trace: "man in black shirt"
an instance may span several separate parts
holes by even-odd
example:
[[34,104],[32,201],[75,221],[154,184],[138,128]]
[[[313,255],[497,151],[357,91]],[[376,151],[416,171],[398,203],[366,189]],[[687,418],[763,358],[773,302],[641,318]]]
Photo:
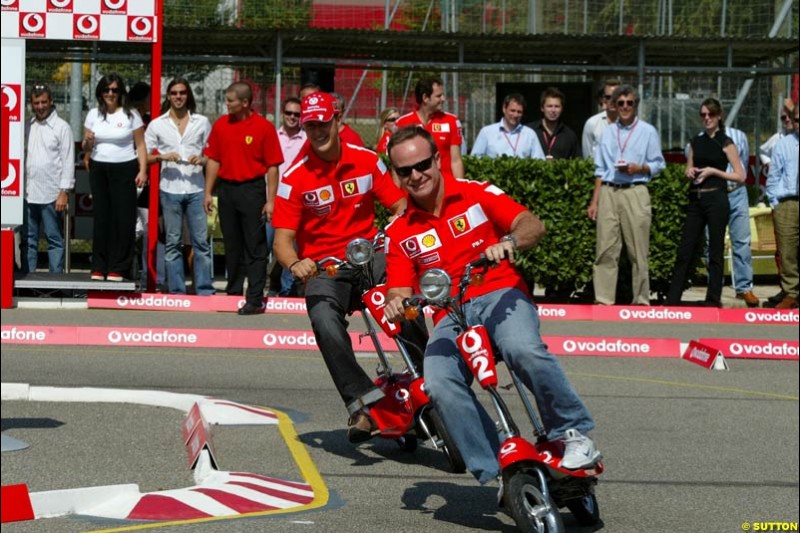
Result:
[[547,159],[568,159],[581,157],[580,141],[574,131],[560,121],[564,106],[565,95],[555,87],[549,87],[543,91],[540,101],[543,118],[539,121],[531,125],[538,137]]

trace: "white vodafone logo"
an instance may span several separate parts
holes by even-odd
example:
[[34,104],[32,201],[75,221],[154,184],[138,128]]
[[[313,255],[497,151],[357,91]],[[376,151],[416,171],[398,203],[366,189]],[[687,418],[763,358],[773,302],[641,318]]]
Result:
[[152,27],[152,23],[149,18],[140,16],[132,19],[131,21],[130,28],[133,33],[138,36],[145,36],[151,33]]
[[7,176],[0,181],[0,188],[4,189],[9,187],[17,180],[16,168],[9,161],[7,172]]
[[70,3],[73,0],[50,0],[50,3],[53,7],[61,9],[68,7]]
[[385,303],[385,297],[383,293],[379,291],[377,291],[372,294],[370,298],[372,303],[378,308],[382,307]]
[[482,347],[482,341],[481,337],[477,332],[473,330],[469,330],[463,335],[461,342],[462,347],[467,354],[472,354],[481,349]]
[[22,25],[25,30],[31,33],[36,33],[42,30],[44,26],[44,18],[38,13],[29,13],[23,17],[22,21]]
[[13,6],[16,2],[18,0],[0,0],[0,5],[7,7],[9,6]]
[[400,402],[406,402],[410,396],[409,390],[405,389],[399,389],[395,394],[395,398]]
[[500,456],[504,456],[515,451],[516,451],[517,445],[515,442],[507,442],[501,447],[500,452]]
[[83,15],[77,19],[76,25],[79,31],[84,34],[90,34],[95,33],[99,26],[99,23],[96,17],[92,15]]
[[125,0],[103,0],[103,3],[107,9],[112,10],[118,10],[122,9],[125,5]]

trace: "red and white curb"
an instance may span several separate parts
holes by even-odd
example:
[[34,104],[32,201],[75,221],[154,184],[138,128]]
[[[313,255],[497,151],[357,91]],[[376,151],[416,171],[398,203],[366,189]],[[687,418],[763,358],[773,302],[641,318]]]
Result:
[[213,425],[277,425],[305,481],[284,480],[259,474],[215,470],[208,449],[201,452],[194,472],[195,486],[141,494],[136,484],[79,488],[31,493],[30,498],[36,519],[74,514],[111,519],[176,521],[306,510],[327,505],[328,491],[314,464],[298,439],[288,417],[282,412],[196,395],[165,392],[91,388],[32,387],[27,384],[1,383],[0,394],[3,400],[18,400],[64,402],[102,402],[127,403],[174,408],[188,413],[197,404],[204,420]]

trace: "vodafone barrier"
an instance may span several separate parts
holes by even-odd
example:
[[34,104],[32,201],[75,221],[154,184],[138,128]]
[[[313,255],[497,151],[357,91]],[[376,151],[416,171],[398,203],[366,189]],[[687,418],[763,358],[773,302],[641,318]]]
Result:
[[[800,313],[796,310],[756,309],[728,309],[685,307],[658,307],[538,304],[540,320],[582,321],[586,320],[619,322],[678,323],[735,323],[761,325],[784,325],[797,327],[800,323]],[[88,307],[95,309],[122,309],[164,311],[213,312],[234,312],[245,304],[244,297],[222,295],[202,296],[149,293],[135,294],[123,293],[89,292]],[[263,300],[266,314],[306,314],[307,310],[304,298],[269,297]]]
[[[263,349],[284,350],[316,350],[316,340],[311,331],[283,330],[200,329],[86,327],[78,326],[49,326],[3,325],[0,329],[1,344],[124,346],[138,347]],[[608,337],[546,336],[542,338],[552,353],[559,355],[627,357],[680,357],[683,352],[679,338],[640,338]],[[772,341],[741,339],[702,339],[698,341],[720,350],[726,358],[798,360],[798,341]],[[350,336],[355,352],[374,352],[370,338],[363,338],[359,333],[351,332]],[[385,351],[397,351],[396,344],[381,331],[377,336]]]

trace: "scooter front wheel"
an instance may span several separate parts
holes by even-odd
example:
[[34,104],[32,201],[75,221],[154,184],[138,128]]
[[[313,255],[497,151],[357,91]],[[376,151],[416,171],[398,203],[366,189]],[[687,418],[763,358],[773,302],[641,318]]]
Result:
[[557,507],[550,497],[545,497],[540,489],[540,483],[539,478],[524,472],[518,472],[511,477],[506,486],[505,493],[505,502],[519,529],[525,533],[564,533],[564,527],[562,519]]
[[409,453],[413,453],[417,448],[417,439],[413,436],[409,435],[405,435],[395,440],[402,451]]
[[466,472],[466,466],[462,457],[439,414],[434,408],[429,408],[425,415],[430,423],[429,428],[431,425],[436,437],[442,442],[440,447],[446,456],[451,472],[460,474]]
[[582,498],[567,500],[564,504],[569,510],[578,523],[582,526],[592,526],[599,522],[600,518],[600,513],[596,497],[593,493]]

